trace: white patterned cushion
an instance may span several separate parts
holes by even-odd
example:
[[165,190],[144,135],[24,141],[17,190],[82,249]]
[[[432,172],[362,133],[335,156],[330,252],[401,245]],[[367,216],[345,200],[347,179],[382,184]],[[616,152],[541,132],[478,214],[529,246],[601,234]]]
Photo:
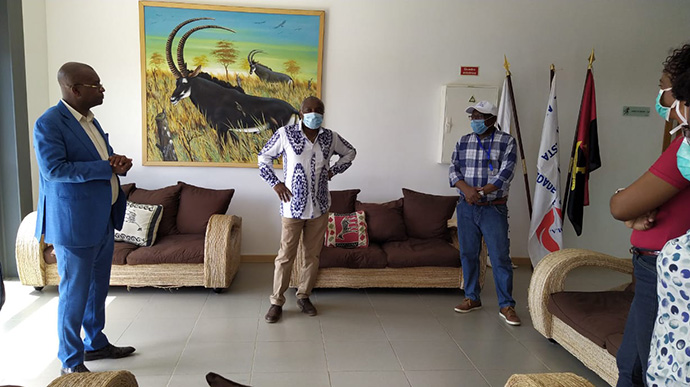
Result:
[[150,246],[154,244],[160,222],[162,217],[163,209],[163,205],[157,205],[143,204],[127,201],[126,208],[125,218],[122,230],[118,231],[116,230],[114,236],[115,241],[125,242],[139,246]]

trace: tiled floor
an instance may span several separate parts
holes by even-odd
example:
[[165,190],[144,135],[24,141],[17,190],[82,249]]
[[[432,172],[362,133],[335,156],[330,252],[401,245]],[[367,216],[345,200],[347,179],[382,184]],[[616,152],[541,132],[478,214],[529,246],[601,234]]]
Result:
[[[112,343],[137,347],[135,355],[124,359],[87,362],[92,371],[127,369],[135,374],[141,387],[205,386],[204,374],[211,371],[252,386],[414,387],[503,386],[512,373],[557,372],[575,372],[598,386],[608,386],[560,346],[550,343],[532,328],[526,305],[530,268],[522,266],[515,271],[514,292],[523,326],[509,327],[499,318],[495,291],[490,275],[482,296],[484,309],[467,314],[454,313],[453,308],[463,297],[459,290],[354,290],[346,289],[316,290],[311,299],[320,311],[316,318],[301,314],[295,304],[294,290],[290,290],[282,321],[275,324],[264,323],[272,279],[272,263],[245,263],[228,292],[219,295],[202,288],[172,290],[112,288],[108,299],[106,332]],[[57,347],[56,328],[57,289],[51,286],[38,293],[14,280],[6,281],[7,302],[0,314],[0,383],[27,386],[45,386],[59,374],[60,364],[56,358]],[[610,272],[590,272],[580,269],[567,280],[569,289],[604,289],[614,279],[623,280]]]

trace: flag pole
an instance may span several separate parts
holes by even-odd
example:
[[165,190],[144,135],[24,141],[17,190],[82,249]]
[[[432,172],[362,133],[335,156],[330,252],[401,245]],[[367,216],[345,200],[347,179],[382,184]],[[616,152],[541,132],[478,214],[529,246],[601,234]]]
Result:
[[504,54],[504,67],[506,70],[506,77],[508,84],[509,93],[511,100],[511,104],[517,137],[521,160],[528,207],[530,219],[532,215],[532,208],[531,195],[530,191],[524,152],[521,136],[515,101],[512,84],[510,66],[506,56]]
[[[569,163],[568,171],[568,175],[566,183],[564,198],[562,205],[562,213],[567,214],[567,206],[572,177],[572,169],[574,160],[575,152],[577,148],[577,141],[578,131],[576,128]],[[592,63],[595,61],[594,50],[593,48],[588,59],[588,72],[592,70]],[[565,219],[565,214],[563,218]],[[578,120],[579,123],[579,117]]]

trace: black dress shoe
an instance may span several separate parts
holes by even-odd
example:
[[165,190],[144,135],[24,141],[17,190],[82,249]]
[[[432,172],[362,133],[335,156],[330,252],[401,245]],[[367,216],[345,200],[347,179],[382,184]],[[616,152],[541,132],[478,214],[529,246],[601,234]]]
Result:
[[135,352],[135,348],[130,346],[124,347],[117,347],[111,344],[108,344],[103,348],[93,351],[85,351],[84,357],[85,361],[91,361],[103,359],[116,359],[126,357]]
[[277,322],[280,318],[282,314],[282,306],[272,304],[269,309],[266,315],[265,316],[265,320],[269,323],[273,323]]
[[317,315],[317,311],[313,304],[310,302],[309,298],[306,298],[302,299],[298,299],[297,301],[297,305],[300,310],[304,313],[309,315],[310,316],[315,316]]
[[90,370],[82,363],[72,368],[62,368],[61,371],[61,375],[69,374],[74,373],[79,373],[90,372]]

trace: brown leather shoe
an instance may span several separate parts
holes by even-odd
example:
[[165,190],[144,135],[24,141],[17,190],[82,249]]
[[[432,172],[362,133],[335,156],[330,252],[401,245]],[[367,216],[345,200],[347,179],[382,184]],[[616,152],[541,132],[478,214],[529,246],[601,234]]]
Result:
[[308,297],[303,299],[298,299],[297,301],[297,305],[300,310],[304,313],[309,315],[310,316],[315,316],[317,315],[317,311],[316,309],[310,301]]
[[270,323],[274,323],[278,321],[281,317],[282,313],[282,306],[272,304],[269,309],[265,317],[266,322]]
[[508,306],[500,309],[499,316],[500,316],[504,319],[507,324],[517,326],[521,325],[521,321],[516,312],[513,306]]
[[456,312],[461,313],[467,313],[472,311],[481,309],[482,308],[481,301],[476,300],[472,300],[468,298],[465,298],[461,304],[457,305],[454,309]]

